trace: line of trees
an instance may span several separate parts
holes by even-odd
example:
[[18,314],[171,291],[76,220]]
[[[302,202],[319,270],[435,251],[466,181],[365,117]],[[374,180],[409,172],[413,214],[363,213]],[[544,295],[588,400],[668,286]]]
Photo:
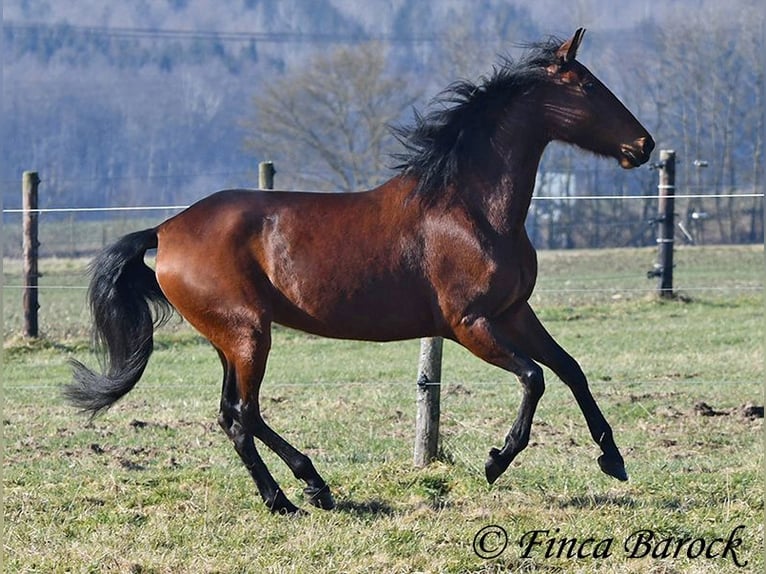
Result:
[[[467,8],[461,3],[438,2],[441,12],[426,2],[404,3],[398,17],[385,17],[394,31],[370,43],[364,30],[344,20],[340,41],[280,38],[279,42],[218,37],[213,33],[162,35],[80,29],[70,26],[3,26],[6,80],[1,123],[7,145],[0,163],[4,207],[19,207],[18,183],[23,169],[36,169],[43,175],[41,206],[159,205],[189,203],[222,187],[255,185],[257,161],[274,160],[279,188],[350,191],[372,187],[392,176],[390,154],[399,148],[387,126],[410,121],[413,105],[422,110],[432,96],[452,81],[488,74],[499,53],[517,53],[516,43],[545,37],[525,8],[484,0]],[[764,18],[759,3],[742,0],[734,11],[721,4],[674,17],[670,26],[650,19],[618,30],[592,29],[579,56],[636,114],[654,135],[660,148],[676,149],[678,193],[763,193],[764,78]],[[644,222],[656,215],[653,201],[620,202],[537,201],[529,217],[530,232],[542,248],[648,244],[654,233]],[[657,174],[646,169],[628,172],[562,145],[552,145],[543,157],[537,195],[655,195]],[[763,242],[763,199],[719,199],[679,202],[678,213],[695,240],[710,242]],[[294,26],[315,26],[309,2]],[[182,2],[172,8],[173,13],[191,9]],[[428,34],[417,29],[428,21]],[[337,11],[326,18],[341,21]]]

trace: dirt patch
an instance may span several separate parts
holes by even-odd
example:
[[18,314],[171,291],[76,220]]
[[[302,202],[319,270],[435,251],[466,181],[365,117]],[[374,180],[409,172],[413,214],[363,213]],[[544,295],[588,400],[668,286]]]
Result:
[[472,395],[472,390],[459,383],[455,384],[445,385],[443,389],[445,396],[468,396]]
[[716,410],[711,406],[706,403],[702,401],[695,403],[693,411],[696,415],[709,417],[716,416],[724,416],[730,413],[727,411]]
[[694,413],[698,416],[703,416],[707,417],[716,416],[737,416],[750,419],[764,418],[764,406],[760,406],[749,403],[744,404],[738,407],[727,409],[719,410],[702,401],[694,404]]
[[129,426],[136,430],[144,429],[148,427],[157,428],[163,430],[169,430],[170,428],[169,424],[150,422],[133,419],[129,424]]
[[658,407],[655,411],[656,415],[661,417],[675,419],[690,416],[713,417],[719,417],[730,416],[753,420],[760,418],[764,418],[764,406],[760,406],[750,403],[746,403],[737,407],[720,409],[713,406],[703,401],[698,401],[693,406],[690,412],[680,410],[672,405]]
[[752,419],[759,418],[764,418],[764,406],[759,406],[748,403],[739,407],[739,414],[744,417]]

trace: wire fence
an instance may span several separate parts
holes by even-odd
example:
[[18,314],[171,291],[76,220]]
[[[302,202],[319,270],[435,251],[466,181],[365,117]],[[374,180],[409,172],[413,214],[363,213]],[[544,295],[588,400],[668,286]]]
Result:
[[[554,249],[540,251],[540,273],[531,301],[535,306],[588,304],[614,300],[632,300],[656,293],[655,283],[646,279],[656,260],[656,231],[653,222],[634,215],[639,211],[656,217],[658,195],[632,196],[604,195],[566,196],[534,196],[531,214],[537,221],[536,236],[549,239],[564,229],[563,215],[557,216],[557,209],[587,204],[609,204],[611,213],[617,212],[616,204],[642,204],[641,210],[629,210],[630,220],[615,221],[606,216],[596,221],[569,221],[569,233],[579,226],[591,232],[596,229],[606,237],[610,228],[631,225],[630,231],[621,235],[619,241],[604,241],[607,247],[632,248],[619,255],[606,248],[583,254],[580,250]],[[40,279],[35,289],[41,293],[42,332],[55,339],[88,336],[89,318],[84,293],[87,288],[87,262],[95,253],[121,236],[140,228],[151,227],[186,208],[185,204],[97,207],[46,207],[34,210],[40,217]],[[742,252],[716,251],[706,227],[716,215],[713,210],[709,219],[698,218],[686,228],[681,217],[676,244],[682,250],[676,262],[675,291],[687,297],[725,297],[734,294],[758,293],[763,290],[763,248],[756,246]],[[21,219],[24,209],[3,209],[5,337],[13,337],[20,332],[24,283],[21,256]],[[764,193],[692,194],[675,195],[677,210],[681,210],[684,202],[707,201],[713,209],[716,201],[763,202]],[[625,242],[626,235],[640,236],[640,241]]]
[[[526,228],[534,245],[539,249],[636,247],[653,245],[656,239],[654,225],[657,214],[658,194],[632,196],[616,195],[563,195],[533,196]],[[96,207],[47,207],[26,211],[40,215],[40,257],[73,257],[93,255],[122,235],[137,228],[153,226],[189,206],[185,204]],[[697,193],[675,195],[679,241],[696,244],[741,243],[763,243],[763,193],[746,193]],[[20,218],[25,212],[24,208],[3,209],[4,228],[3,235],[4,258],[21,258],[22,235]]]
[[[25,210],[20,208],[3,209],[2,214],[43,213],[74,213],[144,211],[177,210],[187,209],[190,205],[140,206],[94,207],[62,207],[29,209]],[[659,199],[660,195],[627,196],[621,195],[592,195],[576,196],[563,195],[555,196],[532,197],[532,201],[582,201],[605,200],[636,200]],[[675,195],[675,199],[688,199],[755,198],[764,198],[764,193],[738,193],[732,194],[717,193],[713,194],[689,194]]]

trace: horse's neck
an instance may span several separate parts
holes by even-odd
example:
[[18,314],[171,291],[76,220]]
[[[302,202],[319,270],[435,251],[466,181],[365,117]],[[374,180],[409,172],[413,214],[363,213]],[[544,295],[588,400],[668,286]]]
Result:
[[472,211],[485,219],[487,224],[499,235],[515,234],[522,230],[532,198],[537,170],[544,150],[549,142],[548,131],[543,123],[543,115],[539,98],[530,93],[514,102],[507,108],[492,137],[484,165],[488,167],[486,174],[477,174],[468,193]]
[[471,194],[476,201],[475,208],[479,210],[488,223],[497,234],[502,235],[515,234],[522,230],[532,198],[537,170],[545,144],[518,141],[505,148],[505,154],[497,159],[504,165],[493,181],[478,185],[475,193]]

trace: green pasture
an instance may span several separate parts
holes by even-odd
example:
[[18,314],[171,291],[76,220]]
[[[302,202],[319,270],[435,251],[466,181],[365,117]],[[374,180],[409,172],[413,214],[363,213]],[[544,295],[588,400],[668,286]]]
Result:
[[4,260],[3,438],[4,564],[6,572],[256,573],[569,572],[650,573],[763,572],[763,430],[764,378],[763,247],[689,247],[676,252],[676,300],[660,301],[650,293],[655,283],[644,278],[654,259],[653,250],[540,252],[540,279],[532,303],[553,335],[580,361],[626,460],[630,481],[622,484],[601,473],[595,461],[599,452],[569,391],[547,370],[547,388],[534,421],[531,443],[493,487],[485,484],[482,467],[489,447],[500,446],[519,405],[520,389],[514,378],[482,363],[449,341],[444,348],[441,459],[424,469],[412,467],[418,341],[381,344],[326,340],[277,327],[262,400],[267,421],[310,457],[332,488],[339,507],[331,512],[316,510],[304,501],[300,484],[274,455],[261,447],[264,458],[288,496],[308,512],[292,518],[270,515],[231,445],[215,423],[222,371],[215,352],[178,319],[158,332],[155,355],[138,387],[104,416],[90,422],[64,404],[58,392],[69,376],[66,360],[73,356],[90,362],[82,259],[41,261],[41,340],[21,339],[20,263]]

